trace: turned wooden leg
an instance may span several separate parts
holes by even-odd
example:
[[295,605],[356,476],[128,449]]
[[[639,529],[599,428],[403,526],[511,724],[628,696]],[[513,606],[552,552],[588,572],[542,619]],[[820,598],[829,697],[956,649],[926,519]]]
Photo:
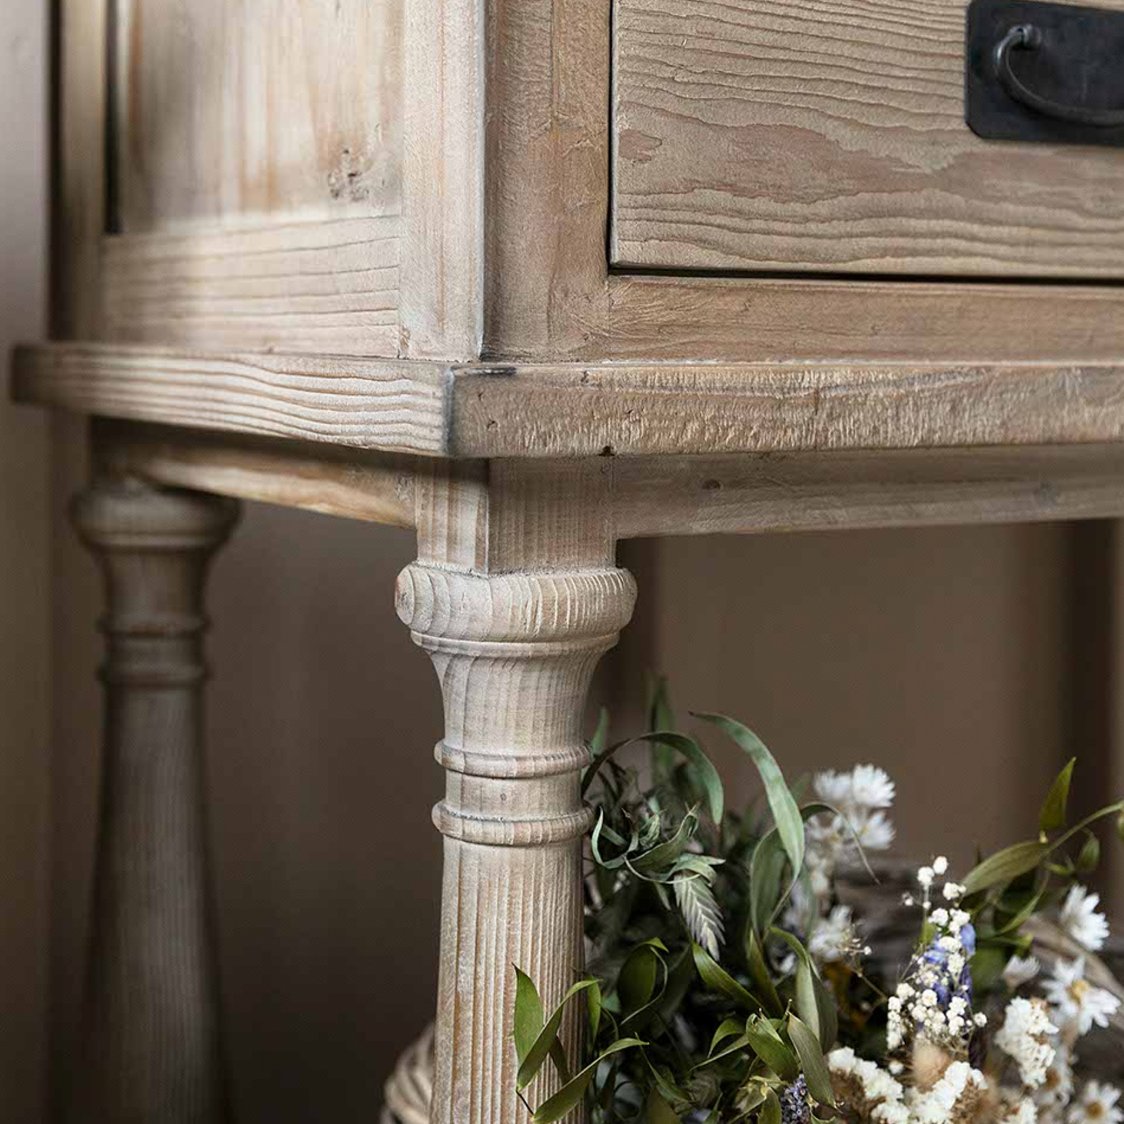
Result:
[[217,497],[159,490],[128,481],[98,484],[76,500],[73,515],[80,534],[98,558],[106,578],[108,610],[103,623],[108,653],[101,672],[105,690],[103,783],[88,988],[70,1119],[83,1124],[209,1124],[227,1119],[225,1077],[219,1041],[217,975],[212,938],[202,785],[203,591],[206,565],[237,519],[237,504]]
[[[435,664],[443,693],[446,728],[435,754],[447,771],[447,795],[433,815],[444,838],[443,910],[433,1120],[436,1124],[505,1124],[528,1119],[516,1096],[516,1057],[511,1037],[516,965],[536,982],[549,1009],[583,973],[581,877],[582,837],[591,824],[579,794],[580,771],[590,758],[582,733],[585,698],[593,670],[631,615],[635,593],[631,575],[613,567],[489,576],[419,562],[402,573],[397,594],[398,612]],[[576,1060],[582,1019],[570,1018],[562,1035],[572,1060]],[[539,1101],[558,1086],[552,1072],[532,1088]]]

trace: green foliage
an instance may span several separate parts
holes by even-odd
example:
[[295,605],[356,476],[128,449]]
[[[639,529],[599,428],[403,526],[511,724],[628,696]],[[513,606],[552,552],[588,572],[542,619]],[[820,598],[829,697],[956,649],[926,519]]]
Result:
[[[647,734],[611,743],[608,716],[603,713],[591,745],[593,760],[582,777],[582,791],[595,813],[585,890],[589,977],[576,982],[547,1017],[534,983],[517,968],[514,1028],[518,1094],[524,1096],[548,1062],[556,1073],[555,1092],[532,1112],[536,1124],[559,1120],[585,1099],[592,1124],[645,1121],[655,1124],[771,1124],[782,1120],[782,1102],[802,1076],[813,1121],[831,1121],[836,1113],[825,1056],[838,1041],[869,1056],[883,1041],[885,995],[897,981],[870,979],[857,963],[835,962],[822,974],[807,949],[808,933],[790,931],[788,905],[796,887],[808,888],[806,823],[817,816],[843,817],[825,803],[803,802],[760,737],[739,722],[713,713],[693,717],[732,740],[755,766],[763,800],[745,809],[729,808],[720,775],[697,737],[678,728],[664,680],[652,684]],[[977,996],[1003,987],[1002,973],[1011,955],[1028,951],[1023,929],[1031,916],[1053,907],[1072,880],[1095,867],[1101,845],[1088,829],[1098,818],[1120,814],[1118,829],[1124,834],[1124,802],[1067,827],[1067,809],[1074,764],[1070,762],[1055,782],[1040,811],[1040,839],[1015,844],[980,862],[964,881],[979,940],[971,967]],[[566,1059],[559,1038],[561,1023],[572,1005],[583,1005],[588,1029],[583,1057]],[[1071,856],[1067,847],[1080,837],[1082,846]]]

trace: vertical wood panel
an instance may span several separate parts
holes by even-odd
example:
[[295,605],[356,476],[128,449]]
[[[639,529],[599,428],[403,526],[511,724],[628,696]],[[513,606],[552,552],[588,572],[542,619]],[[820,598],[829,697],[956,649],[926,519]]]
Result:
[[114,145],[117,157],[117,198],[121,228],[130,232],[174,229],[196,222],[235,224],[248,218],[393,214],[400,209],[402,128],[401,99],[402,0],[210,0],[118,0],[115,39]]

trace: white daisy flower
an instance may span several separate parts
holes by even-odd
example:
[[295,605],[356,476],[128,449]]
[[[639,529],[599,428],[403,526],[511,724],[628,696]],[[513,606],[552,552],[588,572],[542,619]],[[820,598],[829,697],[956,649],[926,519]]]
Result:
[[1066,1116],[1067,1124],[1124,1124],[1124,1110],[1117,1106],[1121,1096],[1120,1091],[1110,1086],[1094,1081],[1088,1081],[1085,1086],[1078,1101],[1070,1107]]
[[1061,910],[1060,919],[1061,924],[1071,938],[1088,950],[1094,952],[1102,949],[1109,935],[1109,926],[1105,917],[1097,911],[1100,899],[1098,894],[1090,894],[1085,887],[1075,884],[1070,889]]
[[868,809],[884,809],[892,806],[895,796],[895,785],[884,769],[871,765],[859,765],[854,768],[850,778],[852,802],[857,806]]
[[852,824],[863,848],[870,851],[884,851],[890,848],[894,840],[896,832],[892,823],[882,810],[859,815]]
[[1003,973],[1003,979],[1009,989],[1013,991],[1036,978],[1041,970],[1040,962],[1034,956],[1025,958],[1016,955],[1010,959]]
[[856,949],[856,939],[852,921],[852,910],[844,905],[837,905],[831,911],[829,915],[818,922],[811,934],[808,944],[808,951],[813,958],[821,964],[847,959]]
[[850,774],[838,772],[833,769],[816,774],[813,781],[813,786],[817,795],[821,801],[839,809],[851,803],[852,786]]
[[1044,982],[1043,989],[1053,1009],[1053,1020],[1062,1029],[1075,1030],[1078,1036],[1086,1034],[1093,1026],[1108,1027],[1110,1017],[1120,1008],[1120,1000],[1108,991],[1095,987],[1084,979],[1085,961],[1081,959],[1069,961],[1059,959],[1055,965],[1053,977]]

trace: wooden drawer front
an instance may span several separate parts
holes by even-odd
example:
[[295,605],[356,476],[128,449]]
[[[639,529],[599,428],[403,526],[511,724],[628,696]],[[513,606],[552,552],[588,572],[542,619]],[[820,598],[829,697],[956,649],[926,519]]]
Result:
[[[1056,146],[980,140],[965,126],[963,89],[965,0],[616,0],[614,59],[614,175],[611,255],[617,266],[718,270],[760,270],[939,276],[1124,278],[1124,149]],[[1098,6],[1124,9],[1124,0],[1098,0]]]

